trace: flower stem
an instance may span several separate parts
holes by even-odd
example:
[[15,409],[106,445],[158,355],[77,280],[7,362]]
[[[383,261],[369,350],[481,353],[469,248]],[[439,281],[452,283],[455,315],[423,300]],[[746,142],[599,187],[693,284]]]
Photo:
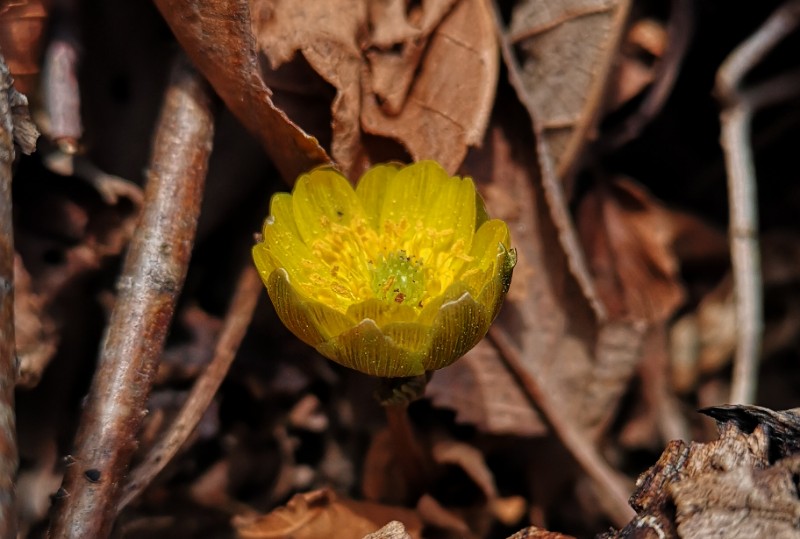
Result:
[[403,403],[385,405],[388,426],[394,447],[395,457],[407,482],[409,493],[414,499],[426,491],[431,478],[430,464],[416,438],[408,416],[408,403]]
[[382,379],[382,386],[375,396],[384,407],[397,461],[408,484],[408,489],[410,496],[416,498],[425,492],[431,481],[433,471],[431,463],[417,439],[408,416],[408,407],[410,403],[423,395],[431,373],[415,377]]

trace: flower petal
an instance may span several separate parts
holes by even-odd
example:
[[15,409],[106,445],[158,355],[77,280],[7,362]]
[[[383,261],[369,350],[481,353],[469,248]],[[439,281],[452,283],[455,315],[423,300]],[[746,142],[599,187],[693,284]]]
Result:
[[265,283],[271,300],[279,317],[286,327],[299,338],[308,344],[315,347],[321,343],[343,333],[355,325],[355,321],[332,308],[304,296],[293,287],[288,274],[284,268],[278,268],[270,274]]
[[380,215],[387,186],[390,180],[399,170],[401,166],[394,164],[386,164],[372,167],[361,177],[356,188],[356,194],[360,200],[368,220],[374,230],[378,230]]
[[414,320],[417,317],[416,312],[411,306],[394,303],[389,303],[375,298],[371,298],[363,302],[351,305],[347,310],[347,314],[350,318],[359,322],[366,319],[372,319],[380,328],[391,322],[405,322]]
[[[506,223],[500,220],[495,219],[486,222],[479,228],[474,237],[470,253],[472,261],[463,267],[461,274],[455,277],[466,284],[470,292],[476,297],[486,284],[496,272],[496,266],[501,260],[499,253],[500,245],[507,251],[510,239]],[[506,261],[504,256],[501,261]]]
[[297,179],[292,195],[293,207],[295,219],[299,233],[304,242],[311,246],[314,239],[329,233],[332,225],[348,226],[354,218],[366,219],[363,208],[351,185],[341,173],[329,167],[324,167],[313,170]]
[[514,267],[516,263],[516,251],[513,249],[506,249],[503,244],[498,244],[497,259],[492,278],[488,280],[484,288],[478,296],[478,302],[482,305],[487,308],[490,314],[490,321],[493,321],[498,314],[504,298],[509,288]]
[[[457,240],[463,240],[465,249],[469,249],[472,236],[475,230],[476,208],[475,186],[470,178],[451,177],[439,164],[433,161],[421,161],[401,169],[388,181],[379,220],[382,227],[388,222],[397,225],[405,221],[409,226],[403,238],[407,239],[412,235],[426,235],[433,243],[432,250],[448,250]],[[416,229],[418,223],[427,229],[445,234],[432,235]]]
[[489,220],[489,218],[485,207],[485,203],[481,195],[476,188],[476,209],[475,230],[478,230],[483,224]]
[[321,265],[308,246],[301,240],[295,221],[292,205],[292,196],[287,193],[278,193],[272,196],[270,207],[270,217],[265,221],[262,233],[262,240],[253,247],[253,258],[265,284],[269,277],[276,268],[285,268],[294,284],[302,289],[310,284],[309,278],[312,273],[322,273],[326,271]]
[[434,332],[432,328],[415,322],[394,322],[381,328],[382,332],[398,346],[410,352],[424,356],[428,356],[431,351],[431,339]]
[[340,364],[369,375],[385,377],[401,377],[421,375],[426,371],[422,363],[420,354],[416,354],[400,347],[394,341],[383,334],[373,320],[368,319],[363,321],[353,328],[340,335],[320,344],[316,348],[323,355]]
[[430,353],[424,363],[425,370],[431,371],[442,368],[454,362],[472,348],[485,336],[491,322],[488,311],[475,300],[469,292],[464,292],[458,299],[444,303],[439,310],[435,319],[431,339]]

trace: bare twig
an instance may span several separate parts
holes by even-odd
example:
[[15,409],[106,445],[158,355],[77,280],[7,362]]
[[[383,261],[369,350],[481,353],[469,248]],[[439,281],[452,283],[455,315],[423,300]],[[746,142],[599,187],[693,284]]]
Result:
[[35,148],[35,142],[38,134],[28,115],[27,99],[13,88],[13,82],[4,59],[0,55],[0,539],[14,539],[17,534],[17,522],[15,481],[18,465],[18,451],[16,441],[16,423],[14,390],[17,374],[17,361],[15,347],[14,297],[14,262],[15,258],[12,217],[12,167],[15,156],[15,141],[24,153],[31,153]]
[[759,91],[740,89],[744,76],[800,23],[800,1],[792,0],[777,9],[757,31],[731,53],[718,70],[715,90],[724,107],[721,113],[721,144],[724,152],[728,179],[728,193],[730,218],[729,231],[736,306],[737,340],[730,402],[744,404],[755,402],[763,328],[763,312],[760,258],[758,237],[757,194],[750,135],[751,119],[756,109],[785,98],[790,92],[785,80],[778,78],[758,86]]
[[4,124],[0,134],[0,153],[3,157],[0,161],[0,538],[9,539],[16,536],[17,521],[14,480],[18,464],[16,437],[14,398],[14,390],[16,374],[13,277],[14,255],[11,199],[12,162],[14,154],[8,105],[4,88],[0,93],[0,120]]
[[258,300],[263,295],[263,284],[252,264],[248,264],[239,278],[237,288],[228,310],[215,350],[214,356],[211,362],[199,378],[195,381],[192,391],[169,430],[149,452],[138,466],[131,472],[123,489],[121,499],[117,507],[118,513],[142,492],[179,451],[195,428],[210,404],[227,373],[250,323]]
[[[539,121],[531,115],[531,120],[536,140],[536,149],[541,169],[541,181],[552,219],[558,231],[559,240],[566,254],[569,268],[599,322],[604,322],[608,317],[607,309],[601,302],[576,230],[568,209],[567,196],[556,171],[556,167]],[[529,112],[535,109],[519,75],[521,70],[513,53],[509,38],[503,34],[499,7],[495,1],[494,6],[495,23],[504,61],[509,66],[508,73],[509,80],[519,99]]]
[[75,154],[83,131],[80,110],[80,93],[77,76],[79,57],[78,40],[76,36],[75,11],[74,2],[68,1],[56,2],[50,22],[52,36],[44,53],[42,72],[42,86],[43,106],[48,122],[46,133],[57,145],[62,152],[69,155]]
[[213,118],[208,87],[182,58],[175,65],[156,131],[146,189],[143,215],[128,252],[118,286],[119,292],[103,342],[97,369],[76,437],[75,453],[67,470],[49,533],[50,538],[101,538],[110,535],[123,479],[137,443],[136,438],[146,411],[146,403],[178,296],[183,285],[193,244],[213,135]]
[[628,485],[626,479],[611,468],[597,452],[592,441],[582,434],[572,422],[566,420],[536,379],[527,372],[523,365],[518,348],[504,330],[496,324],[489,329],[489,336],[497,347],[508,367],[518,380],[534,406],[538,409],[549,426],[594,484],[602,496],[604,509],[614,524],[619,527],[624,527],[636,514],[627,502],[632,490],[632,485]]

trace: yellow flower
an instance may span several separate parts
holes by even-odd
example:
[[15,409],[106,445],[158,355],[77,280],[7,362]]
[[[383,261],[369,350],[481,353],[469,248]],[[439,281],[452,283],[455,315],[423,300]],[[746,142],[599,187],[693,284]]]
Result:
[[414,376],[449,365],[478,343],[497,314],[509,285],[517,254],[511,249],[508,228],[502,220],[490,220],[470,178],[450,177],[436,162],[425,161],[407,166],[381,165],[372,168],[362,177],[355,190],[339,172],[325,166],[299,177],[292,193],[274,194],[261,241],[253,247],[253,257],[280,319],[294,334],[331,360],[367,374],[385,377]]

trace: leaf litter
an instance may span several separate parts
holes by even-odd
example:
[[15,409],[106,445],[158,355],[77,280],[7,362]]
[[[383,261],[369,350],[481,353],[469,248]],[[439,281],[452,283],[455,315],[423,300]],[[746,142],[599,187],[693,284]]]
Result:
[[[798,267],[797,200],[791,150],[800,122],[795,99],[756,114],[752,142],[759,178],[765,320],[757,407],[729,404],[731,362],[737,345],[736,304],[728,250],[723,149],[718,148],[719,109],[710,96],[711,82],[725,55],[751,36],[775,5],[733,10],[718,2],[687,11],[682,3],[526,0],[500,3],[477,0],[287,2],[274,0],[158,0],[155,6],[69,2],[82,44],[78,83],[84,132],[77,155],[65,157],[54,139],[40,142],[41,155],[19,159],[14,171],[15,308],[20,468],[16,492],[22,536],[41,537],[62,507],[73,503],[60,482],[71,466],[103,483],[107,469],[88,475],[72,453],[100,342],[118,295],[120,264],[142,213],[143,191],[147,158],[172,55],[183,49],[221,101],[198,233],[184,288],[171,292],[178,301],[130,469],[146,462],[188,402],[206,403],[192,414],[199,422],[155,478],[116,518],[116,533],[124,537],[594,537],[701,537],[724,528],[730,537],[797,534],[797,402]],[[408,408],[414,434],[431,474],[419,494],[398,465],[397,450],[374,396],[376,382],[326,362],[287,334],[263,299],[252,316],[229,305],[270,195],[313,166],[333,162],[352,179],[378,161],[437,159],[450,172],[474,176],[491,215],[507,220],[520,257],[508,299],[489,337],[454,365],[434,374],[423,399]],[[4,51],[45,49],[41,19],[63,16],[46,3],[23,2],[0,23]],[[250,326],[218,391],[193,401],[188,392],[220,353],[225,331],[239,315]],[[796,70],[796,58],[779,47],[753,80]],[[6,60],[29,85],[41,69],[25,54]],[[26,90],[35,120],[41,104],[42,78]],[[692,410],[700,405],[718,427]],[[712,40],[708,28],[724,29]]]

